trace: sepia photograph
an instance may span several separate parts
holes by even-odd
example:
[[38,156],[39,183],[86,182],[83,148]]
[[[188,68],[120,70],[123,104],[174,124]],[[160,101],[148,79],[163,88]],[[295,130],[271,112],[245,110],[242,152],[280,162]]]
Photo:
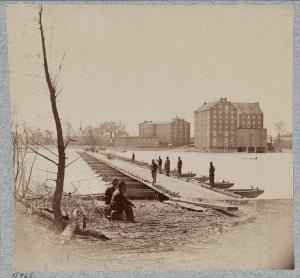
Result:
[[288,5],[265,5],[103,4],[27,4],[13,3],[6,6],[14,188],[13,272],[90,271],[265,270],[294,269],[293,178],[293,47],[294,8]]

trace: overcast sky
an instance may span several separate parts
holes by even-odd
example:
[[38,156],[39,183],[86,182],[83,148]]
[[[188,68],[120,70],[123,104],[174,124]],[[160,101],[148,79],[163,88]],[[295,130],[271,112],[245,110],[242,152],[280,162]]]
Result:
[[[138,134],[138,123],[147,120],[168,120],[177,115],[193,123],[193,112],[205,102],[225,97],[234,102],[259,102],[264,113],[266,129],[273,130],[275,121],[282,120],[288,130],[292,130],[292,76],[293,54],[293,11],[291,7],[269,6],[176,6],[146,5],[49,5],[44,7],[43,20],[52,74],[56,73],[62,57],[65,52],[60,84],[64,88],[58,99],[61,117],[66,122],[70,122],[74,128],[87,125],[95,125],[101,122],[111,120],[125,122],[130,133]],[[48,94],[42,65],[40,33],[38,27],[38,5],[8,5],[7,11],[10,75],[10,84],[12,99],[11,106],[15,109],[19,121],[25,121],[29,126],[54,129],[54,123],[50,108]]]

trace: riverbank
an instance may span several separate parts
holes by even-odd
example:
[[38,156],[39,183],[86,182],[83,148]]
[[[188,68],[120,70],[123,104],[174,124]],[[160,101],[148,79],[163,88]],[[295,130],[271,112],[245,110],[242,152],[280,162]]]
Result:
[[239,206],[238,214],[234,217],[209,209],[204,212],[196,212],[171,206],[155,201],[136,201],[136,215],[137,223],[113,222],[99,216],[89,226],[96,227],[111,235],[111,240],[101,241],[79,236],[74,237],[69,244],[62,246],[58,244],[59,238],[48,221],[24,212],[24,207],[19,204],[16,205],[15,214],[14,247],[14,271],[92,271],[129,270],[133,271],[154,270],[213,269],[284,269],[293,267],[293,209],[291,200],[253,200]]

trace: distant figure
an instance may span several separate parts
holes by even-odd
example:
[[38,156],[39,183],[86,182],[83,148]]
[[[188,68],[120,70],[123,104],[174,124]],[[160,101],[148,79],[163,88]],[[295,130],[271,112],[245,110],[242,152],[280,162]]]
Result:
[[210,185],[213,186],[214,184],[214,177],[215,167],[214,167],[212,162],[210,162],[209,177],[210,181]]
[[110,213],[110,205],[112,197],[112,196],[118,185],[118,179],[116,178],[115,177],[112,181],[111,186],[108,187],[105,192],[104,195],[105,204],[106,206],[104,210],[105,211],[105,215],[109,215]]
[[160,156],[159,155],[158,161],[157,159],[158,165],[159,173],[162,174],[162,160]]
[[135,155],[136,154],[132,153],[132,162],[134,165],[135,161]]
[[125,193],[126,191],[126,186],[125,182],[120,182],[117,189],[114,191],[111,202],[110,206],[111,214],[110,212],[111,220],[124,220],[124,211],[128,221],[135,222],[134,213],[132,207],[136,207],[135,206],[130,200],[129,201]]
[[151,170],[151,172],[153,180],[152,184],[155,184],[156,183],[157,171],[158,166],[155,161],[156,160],[152,159]]
[[170,162],[169,157],[166,157],[165,165],[166,175],[166,176],[170,176]]
[[182,161],[180,157],[178,157],[178,159],[177,168],[179,177],[181,177],[182,173]]

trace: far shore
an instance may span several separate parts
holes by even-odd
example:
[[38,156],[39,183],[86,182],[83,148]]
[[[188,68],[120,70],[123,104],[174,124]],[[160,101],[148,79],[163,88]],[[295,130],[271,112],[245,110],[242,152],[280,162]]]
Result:
[[[198,149],[193,146],[179,146],[177,147],[173,146],[167,147],[169,146],[151,147],[139,147],[117,146],[109,146],[95,145],[97,146],[89,145],[82,145],[70,144],[69,148],[90,148],[94,147],[94,148],[106,150],[125,151],[176,151],[187,152],[208,153],[222,153],[226,154],[228,153],[232,153],[249,154],[247,153],[249,152],[239,152],[236,150],[220,150],[206,151],[202,151]],[[258,154],[279,153],[292,153],[294,149],[283,149],[280,151],[268,151],[265,153],[249,153],[250,154]],[[50,144],[51,145],[47,145],[47,146],[56,148],[56,145]]]

